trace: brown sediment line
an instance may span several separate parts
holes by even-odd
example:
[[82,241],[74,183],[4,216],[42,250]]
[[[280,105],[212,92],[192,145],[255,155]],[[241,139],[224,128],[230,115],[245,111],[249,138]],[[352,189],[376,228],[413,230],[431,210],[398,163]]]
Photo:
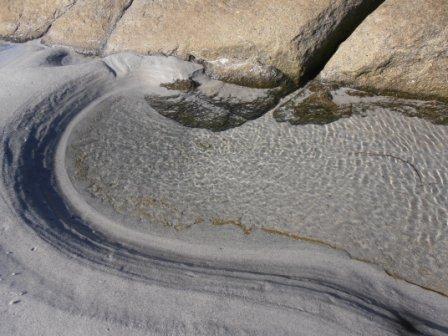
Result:
[[215,226],[221,226],[232,225],[241,229],[245,235],[247,235],[251,234],[254,228],[255,227],[247,227],[243,224],[242,224],[240,219],[233,220],[235,219],[226,220],[218,218],[214,218],[213,220],[212,218],[212,225]]
[[448,294],[436,289],[423,285],[417,284],[406,279],[400,276],[392,271],[388,270],[373,262],[365,259],[352,256],[349,251],[337,246],[321,240],[315,238],[303,236],[296,233],[270,227],[262,227],[259,229],[266,233],[280,236],[290,238],[294,240],[298,240],[308,242],[325,246],[333,249],[339,251],[347,253],[350,257],[353,260],[379,267],[389,276],[397,280],[403,281],[407,283],[424,289],[441,295],[448,298]]
[[[448,298],[448,293],[446,293],[437,289],[423,285],[414,283],[400,276],[394,272],[386,269],[383,269],[383,270],[386,274],[394,279],[406,282],[406,283],[419,287],[428,291],[433,292]],[[377,264],[372,264],[375,265]]]
[[273,227],[261,227],[260,230],[266,233],[271,234],[278,235],[284,237],[290,238],[294,240],[298,240],[326,246],[331,248],[334,249],[346,252],[345,250],[332,244],[326,242],[322,240],[315,238],[303,236],[297,233],[292,232],[285,230],[278,229]]

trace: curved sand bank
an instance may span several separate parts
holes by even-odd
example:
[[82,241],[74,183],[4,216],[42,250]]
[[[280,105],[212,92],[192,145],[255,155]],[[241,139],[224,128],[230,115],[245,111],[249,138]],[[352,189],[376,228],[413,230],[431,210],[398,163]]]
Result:
[[[30,330],[24,317],[49,322],[35,325],[48,335],[67,321],[91,334],[201,334],[369,335],[448,334],[448,304],[444,296],[386,275],[379,267],[352,259],[349,255],[381,261],[382,252],[375,256],[375,246],[388,239],[384,232],[401,239],[400,225],[378,229],[388,205],[406,213],[417,211],[417,228],[434,215],[434,224],[446,217],[443,206],[446,201],[446,165],[444,157],[447,132],[444,127],[385,111],[370,111],[366,117],[355,116],[324,126],[293,126],[276,122],[270,113],[240,127],[217,133],[185,127],[152,111],[145,96],[170,94],[159,84],[187,78],[197,70],[196,66],[173,59],[147,58],[141,66],[136,66],[132,56],[115,56],[106,60],[80,60],[65,50],[22,45],[0,52],[1,100],[8,103],[1,105],[3,177],[1,208],[5,218],[1,233],[1,288],[17,303],[9,305],[1,328],[5,334],[19,334]],[[148,190],[164,198],[171,196],[181,210],[180,217],[160,202],[149,218],[134,217],[135,203],[125,203],[133,196],[145,195]],[[407,164],[390,160],[378,162],[373,158],[348,154],[363,151],[404,149],[413,154],[406,157],[419,169],[419,175]],[[338,250],[319,244],[268,234],[261,229],[269,225],[283,231],[305,233],[305,237],[337,245]],[[357,233],[369,237],[376,232],[377,238],[360,240],[362,244],[350,246],[346,230],[355,223],[328,224],[352,218],[346,214],[358,214]],[[188,209],[199,211],[205,222],[178,230],[174,226],[196,220],[196,213],[186,213]],[[416,275],[396,249],[385,251],[396,255],[400,270]],[[110,190],[90,189],[86,180],[96,176],[101,183],[109,183]],[[364,207],[345,210],[342,203],[354,194]],[[413,253],[402,241],[392,241],[382,247],[396,245],[405,255]],[[444,230],[427,230],[423,232],[443,243]],[[77,173],[76,157],[85,152],[84,174]],[[331,193],[337,209],[323,207],[320,201]],[[153,218],[169,215],[174,224],[165,226]],[[277,215],[296,217],[309,212],[298,224]],[[54,326],[50,325],[53,310],[62,317]],[[415,194],[417,206],[404,204]],[[253,228],[250,235],[243,235],[241,227]],[[244,207],[250,218],[244,217],[236,212]],[[239,222],[226,225],[227,218],[238,218]],[[383,206],[376,216],[369,216],[379,205]],[[244,167],[231,166],[241,159]],[[382,188],[384,180],[389,181],[387,190]],[[268,189],[250,189],[257,184]],[[371,195],[373,204],[364,204]],[[112,182],[125,183],[114,188]],[[425,202],[432,202],[429,211]],[[396,136],[388,138],[394,129]]]

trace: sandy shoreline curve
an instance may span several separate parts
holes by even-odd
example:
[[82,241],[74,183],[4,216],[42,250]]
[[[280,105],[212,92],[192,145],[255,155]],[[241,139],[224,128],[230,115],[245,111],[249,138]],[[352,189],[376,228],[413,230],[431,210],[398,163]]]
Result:
[[[27,293],[19,300],[12,297],[5,310],[21,309],[22,318],[10,312],[4,315],[1,332],[12,335],[27,331],[26,318],[48,321],[37,326],[40,331],[52,334],[50,320],[53,310],[61,312],[61,321],[86,321],[83,329],[93,335],[96,328],[109,329],[111,335],[127,332],[137,335],[146,333],[164,334],[171,330],[190,335],[230,334],[339,335],[363,334],[374,335],[448,335],[448,302],[445,296],[393,278],[377,267],[351,258],[345,253],[307,243],[267,236],[259,232],[254,233],[250,248],[244,248],[246,237],[233,228],[223,228],[229,239],[221,244],[183,240],[142,233],[121,225],[88,203],[73,185],[68,174],[66,152],[73,129],[100,104],[116,94],[129,96],[153,93],[163,97],[167,92],[159,84],[187,79],[198,69],[195,65],[173,59],[143,57],[136,59],[131,55],[118,55],[108,59],[84,59],[63,48],[48,48],[29,43],[0,50],[1,97],[0,121],[2,130],[3,162],[0,210],[5,219],[0,236],[1,248],[1,292]],[[266,121],[257,119],[239,127],[251,128]],[[182,127],[167,119],[167,125]],[[35,310],[40,305],[48,308]]]

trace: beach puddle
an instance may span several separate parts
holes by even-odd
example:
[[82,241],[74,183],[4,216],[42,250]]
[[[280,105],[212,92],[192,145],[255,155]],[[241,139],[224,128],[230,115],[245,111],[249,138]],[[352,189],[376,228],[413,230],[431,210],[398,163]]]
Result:
[[[311,83],[274,110],[240,126],[218,132],[184,126],[159,114],[161,105],[166,108],[166,100],[144,96],[119,96],[105,100],[82,119],[73,130],[67,152],[67,167],[75,188],[101,212],[114,218],[127,229],[143,234],[155,234],[191,242],[200,241],[204,243],[243,241],[257,232],[265,235],[266,239],[248,239],[247,244],[271,244],[269,236],[322,245],[346,252],[355,258],[379,265],[389,272],[414,283],[448,292],[446,285],[440,280],[448,277],[448,254],[445,247],[448,242],[447,172],[448,130],[446,126],[446,109],[442,103],[380,96],[353,89],[322,84]],[[189,112],[205,102],[194,94],[183,98],[191,103],[176,105],[176,98],[170,102],[170,110]],[[199,86],[191,83],[177,83],[175,90],[190,93]],[[205,127],[190,122],[189,126]]]

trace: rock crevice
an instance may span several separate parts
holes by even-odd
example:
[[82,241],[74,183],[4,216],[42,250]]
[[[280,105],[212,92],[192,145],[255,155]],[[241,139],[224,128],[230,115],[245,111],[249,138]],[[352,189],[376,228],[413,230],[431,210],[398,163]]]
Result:
[[6,40],[16,42],[24,42],[42,37],[48,32],[52,24],[72,8],[76,4],[78,0],[56,0],[43,2],[38,0],[24,0],[20,1],[10,0],[6,0],[6,2],[0,11],[0,38]]
[[57,20],[54,23],[42,39],[43,43],[50,45],[67,45],[84,54],[99,55],[106,44],[110,35],[126,10],[131,6],[132,0],[121,0],[117,1],[105,0],[96,1],[82,0],[76,3],[72,8]]
[[[340,44],[348,38],[353,32],[365,19],[370,14],[378,8],[384,0],[379,1],[375,0],[368,0],[366,1],[357,1],[357,3],[345,2],[342,6],[333,4],[326,10],[321,13],[317,18],[308,24],[308,29],[304,29],[301,33],[294,38],[292,42],[297,45],[299,60],[304,64],[303,71],[300,76],[302,84],[312,79],[317,76],[337,50]],[[312,41],[317,39],[318,43],[309,43],[304,46],[302,41]]]

